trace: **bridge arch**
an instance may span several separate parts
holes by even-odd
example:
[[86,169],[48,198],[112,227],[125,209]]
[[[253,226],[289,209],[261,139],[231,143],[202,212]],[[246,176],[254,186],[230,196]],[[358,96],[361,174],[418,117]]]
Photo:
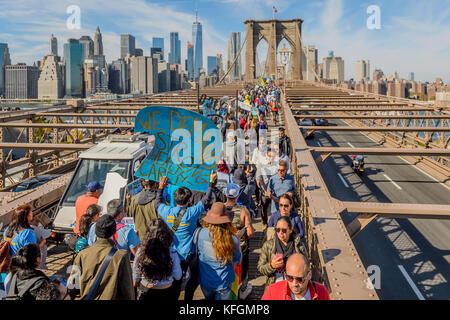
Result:
[[269,47],[267,56],[268,72],[268,77],[277,75],[277,52],[278,46],[284,38],[292,48],[291,60],[292,70],[292,80],[302,80],[302,52],[301,29],[303,20],[297,18],[289,20],[249,20],[245,21],[246,27],[246,69],[245,80],[251,80],[256,78],[256,47],[263,37],[268,43]]

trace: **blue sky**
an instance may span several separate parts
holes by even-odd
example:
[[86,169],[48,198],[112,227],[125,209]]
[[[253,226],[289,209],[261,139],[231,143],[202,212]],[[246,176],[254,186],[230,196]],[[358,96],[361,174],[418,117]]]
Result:
[[[21,62],[32,63],[48,53],[50,34],[54,34],[58,38],[60,55],[64,43],[69,37],[77,38],[86,34],[92,37],[98,24],[102,32],[106,57],[109,62],[118,58],[120,53],[120,33],[130,33],[136,36],[137,46],[144,49],[144,54],[148,55],[152,37],[165,37],[166,55],[169,47],[169,32],[179,31],[182,47],[182,61],[186,56],[187,41],[192,41],[192,23],[195,19],[195,4],[199,10],[199,21],[203,24],[204,48],[204,65],[206,69],[206,56],[222,53],[226,61],[227,41],[231,32],[241,32],[241,38],[245,35],[244,21],[248,19],[268,19],[272,17],[272,6],[277,7],[278,13],[274,16],[279,19],[300,18],[304,20],[302,34],[304,45],[315,45],[319,50],[319,60],[326,56],[331,49],[345,60],[345,79],[354,77],[355,61],[368,58],[371,62],[371,73],[376,66],[389,75],[396,71],[406,79],[410,72],[415,72],[416,80],[431,81],[440,76],[445,82],[450,82],[450,0],[373,0],[369,1],[343,0],[294,1],[282,0],[167,0],[163,1],[133,0],[0,0],[0,42],[8,42],[13,63]],[[81,8],[81,30],[70,30],[66,27],[67,7],[74,4]],[[365,10],[371,5],[378,5],[381,10],[381,30],[368,30],[366,26],[368,15]],[[260,60],[265,60],[261,52]]]

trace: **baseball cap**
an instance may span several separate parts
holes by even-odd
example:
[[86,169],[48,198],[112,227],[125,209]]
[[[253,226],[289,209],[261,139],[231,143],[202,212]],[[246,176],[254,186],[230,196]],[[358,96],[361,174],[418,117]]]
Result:
[[240,191],[240,187],[237,185],[233,183],[231,183],[227,185],[226,192],[226,196],[229,198],[237,198],[239,195]]
[[103,186],[97,181],[93,181],[88,184],[88,191],[90,192],[94,192],[100,189],[103,189]]

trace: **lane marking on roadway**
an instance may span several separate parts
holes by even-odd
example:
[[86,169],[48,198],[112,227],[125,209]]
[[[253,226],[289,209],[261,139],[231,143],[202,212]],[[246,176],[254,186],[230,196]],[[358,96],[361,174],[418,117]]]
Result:
[[355,148],[349,141],[348,144],[351,148]]
[[399,156],[398,157],[407,164],[413,167],[428,177],[434,181],[439,183],[441,185],[449,190],[450,190],[450,187],[438,180],[434,177],[429,174],[420,168],[415,165],[413,165],[405,159],[403,157]]
[[317,140],[317,145],[320,147],[322,147],[321,143],[318,141]]
[[[450,187],[429,174],[422,169],[412,164],[402,157],[400,156],[396,156],[399,158],[407,164],[413,167],[428,177],[434,181],[439,183],[442,186],[449,190],[450,190]],[[361,133],[361,134],[375,143],[380,146],[379,142],[378,142],[369,136],[368,136],[365,134]],[[344,122],[348,125],[349,127],[350,125],[344,120],[340,120]]]
[[337,174],[342,181],[344,185],[348,188],[349,188],[349,186],[346,181],[341,174],[342,173],[337,173]]
[[414,292],[419,299],[420,300],[425,300],[424,296],[421,293],[410,277],[405,269],[402,265],[398,265],[398,267],[406,279],[408,283],[411,287]]
[[385,178],[386,178],[392,182],[390,183],[393,183],[397,188],[397,189],[401,190],[403,189],[388,176],[385,174],[383,174]]

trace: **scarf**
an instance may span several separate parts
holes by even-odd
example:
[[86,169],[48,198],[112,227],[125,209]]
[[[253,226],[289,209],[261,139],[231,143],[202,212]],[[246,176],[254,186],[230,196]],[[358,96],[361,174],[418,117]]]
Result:
[[279,236],[275,236],[276,252],[276,254],[281,253],[279,254],[283,254],[284,266],[284,267],[279,270],[277,270],[277,272],[282,273],[285,271],[285,267],[286,263],[288,259],[294,252],[294,238],[291,233],[291,235],[286,246],[283,243],[278,237]]

